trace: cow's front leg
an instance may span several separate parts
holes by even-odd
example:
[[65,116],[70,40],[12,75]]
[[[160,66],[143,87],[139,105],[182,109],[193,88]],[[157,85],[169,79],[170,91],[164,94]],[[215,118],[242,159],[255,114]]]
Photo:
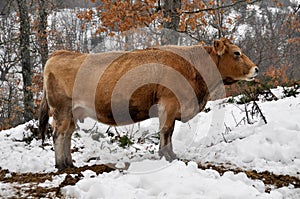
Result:
[[172,136],[174,128],[174,123],[176,122],[173,122],[173,125],[169,127],[163,127],[160,131],[160,139],[159,154],[160,156],[164,156],[166,159],[166,160],[171,162],[172,161],[177,158],[176,154],[173,151],[172,140]]
[[159,108],[159,112],[160,132],[160,138],[159,155],[165,157],[167,161],[172,161],[177,158],[176,154],[173,151],[172,140],[172,136],[174,128],[175,122],[175,113],[176,113],[173,108],[167,109],[171,106],[162,106]]

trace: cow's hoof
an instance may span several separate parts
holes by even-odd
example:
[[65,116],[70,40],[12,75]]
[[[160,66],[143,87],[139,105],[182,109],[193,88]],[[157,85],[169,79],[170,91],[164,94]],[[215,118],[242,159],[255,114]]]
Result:
[[67,168],[63,165],[57,165],[56,163],[55,168],[59,169],[58,170],[58,171],[62,171],[66,169]]
[[161,151],[160,149],[159,154],[161,157],[165,157],[166,160],[170,162],[172,162],[174,160],[178,159],[176,154],[172,151],[162,150]]
[[73,168],[76,167],[72,164],[56,164],[55,166],[58,170],[59,171],[63,171],[69,168]]

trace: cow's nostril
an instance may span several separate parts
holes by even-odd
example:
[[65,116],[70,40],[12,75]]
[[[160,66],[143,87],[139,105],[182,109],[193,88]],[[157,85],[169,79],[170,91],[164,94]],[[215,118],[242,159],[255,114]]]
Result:
[[258,73],[259,71],[258,67],[255,67],[255,72]]

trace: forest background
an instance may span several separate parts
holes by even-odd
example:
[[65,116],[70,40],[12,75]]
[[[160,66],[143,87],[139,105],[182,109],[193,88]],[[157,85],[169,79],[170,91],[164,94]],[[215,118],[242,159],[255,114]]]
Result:
[[227,88],[227,95],[237,95],[244,91],[258,85],[267,89],[278,86],[299,85],[300,73],[300,3],[296,0],[204,0],[200,1],[184,0],[145,0],[141,1],[127,0],[100,1],[90,0],[1,0],[0,5],[0,130],[9,128],[36,118],[41,97],[42,89],[42,72],[49,55],[54,51],[60,49],[92,53],[114,50],[128,50],[139,49],[159,45],[191,45],[199,43],[211,45],[213,40],[222,37],[228,37],[243,50],[260,68],[260,74],[255,83],[241,83]]

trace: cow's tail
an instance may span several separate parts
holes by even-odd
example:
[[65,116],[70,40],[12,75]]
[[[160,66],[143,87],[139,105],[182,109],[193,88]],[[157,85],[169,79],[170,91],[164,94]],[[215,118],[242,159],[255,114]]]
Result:
[[43,95],[42,100],[40,105],[39,120],[39,132],[41,136],[42,140],[43,144],[44,142],[46,135],[48,135],[48,130],[49,112],[49,106],[47,100],[45,87],[43,90]]

